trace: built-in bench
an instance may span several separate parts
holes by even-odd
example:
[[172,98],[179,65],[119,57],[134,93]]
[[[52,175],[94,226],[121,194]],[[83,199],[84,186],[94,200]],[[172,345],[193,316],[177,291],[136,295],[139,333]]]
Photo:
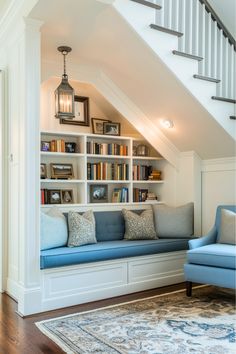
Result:
[[60,247],[41,251],[40,262],[41,266],[43,297],[43,311],[48,310],[124,294],[172,284],[183,281],[183,267],[189,238],[178,237],[174,238],[162,238],[155,240],[142,240],[134,241],[124,240],[125,222],[121,211],[94,212],[96,223],[96,233],[97,243],[78,247]]

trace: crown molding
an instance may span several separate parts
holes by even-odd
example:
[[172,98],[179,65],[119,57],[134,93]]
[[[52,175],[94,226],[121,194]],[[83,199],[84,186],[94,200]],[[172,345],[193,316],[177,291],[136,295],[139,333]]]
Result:
[[236,169],[236,157],[226,157],[228,158],[223,158],[204,160],[202,162],[202,172],[206,172],[225,171],[235,171]]

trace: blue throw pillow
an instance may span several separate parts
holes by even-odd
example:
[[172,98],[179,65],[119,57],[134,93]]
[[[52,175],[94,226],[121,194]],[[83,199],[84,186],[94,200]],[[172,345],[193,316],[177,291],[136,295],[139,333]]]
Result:
[[65,246],[67,245],[68,233],[67,222],[65,217],[60,211],[57,207],[53,207],[46,213],[41,212],[40,230],[41,250],[45,250],[53,248]]

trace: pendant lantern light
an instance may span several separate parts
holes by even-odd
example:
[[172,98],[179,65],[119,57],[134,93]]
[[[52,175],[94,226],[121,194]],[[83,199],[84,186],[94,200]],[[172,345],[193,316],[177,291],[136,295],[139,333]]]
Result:
[[70,85],[68,81],[68,76],[66,73],[66,55],[73,50],[69,47],[65,46],[61,46],[57,48],[59,52],[61,52],[64,58],[64,72],[62,76],[62,80],[60,84],[56,90],[55,91],[55,117],[61,119],[72,119],[75,117],[74,104],[74,90]]

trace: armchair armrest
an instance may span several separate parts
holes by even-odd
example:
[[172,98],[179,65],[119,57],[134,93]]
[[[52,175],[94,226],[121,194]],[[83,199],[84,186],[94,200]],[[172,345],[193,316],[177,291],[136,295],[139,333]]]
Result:
[[217,232],[215,226],[214,226],[207,235],[204,236],[198,239],[190,240],[189,243],[189,249],[192,249],[204,246],[210,244],[215,243],[216,239]]

